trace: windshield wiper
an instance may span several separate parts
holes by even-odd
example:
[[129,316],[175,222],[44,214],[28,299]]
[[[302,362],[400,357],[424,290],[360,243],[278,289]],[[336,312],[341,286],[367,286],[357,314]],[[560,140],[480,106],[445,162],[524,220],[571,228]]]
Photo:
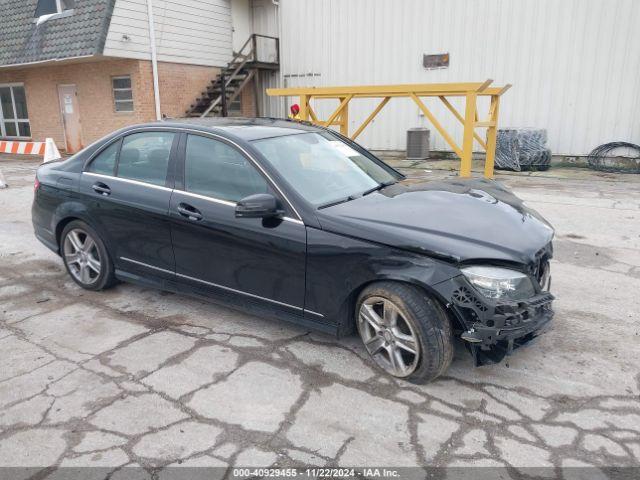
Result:
[[380,183],[376,186],[362,193],[362,196],[364,196],[374,192],[391,185],[397,183],[397,180],[391,180],[389,181]]
[[326,208],[343,203],[356,199],[358,197],[354,195],[348,195],[350,196],[340,199],[336,200],[322,204],[317,207],[318,209],[322,209]]
[[381,190],[381,189],[391,185],[397,183],[397,180],[392,180],[380,183],[376,186],[358,195],[350,195],[347,197],[329,202],[320,205],[316,208],[321,209],[333,206],[339,204],[347,202],[366,195],[375,191]]

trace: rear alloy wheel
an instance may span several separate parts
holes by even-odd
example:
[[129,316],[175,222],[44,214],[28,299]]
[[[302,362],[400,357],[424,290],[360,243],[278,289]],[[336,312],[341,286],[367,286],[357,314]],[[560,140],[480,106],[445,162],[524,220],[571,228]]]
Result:
[[115,281],[112,262],[104,245],[95,231],[82,221],[73,221],[66,226],[61,235],[62,241],[61,253],[67,270],[75,282],[82,287],[89,290],[100,290],[111,286]]
[[356,323],[361,338],[367,351],[376,364],[383,370],[394,377],[404,379],[414,383],[424,383],[436,378],[446,370],[451,362],[453,354],[453,345],[450,322],[446,314],[438,302],[431,298],[421,289],[412,285],[396,282],[382,282],[369,285],[359,296],[356,308]]
[[88,286],[94,284],[98,279],[102,270],[100,254],[97,248],[95,240],[85,231],[79,228],[74,228],[68,232],[64,240],[63,251],[65,261],[72,276],[81,283]]

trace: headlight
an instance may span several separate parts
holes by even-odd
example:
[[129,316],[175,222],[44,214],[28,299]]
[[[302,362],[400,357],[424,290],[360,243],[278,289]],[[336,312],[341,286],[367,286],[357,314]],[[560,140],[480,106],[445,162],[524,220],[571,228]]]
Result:
[[471,266],[473,267],[462,268],[461,271],[474,287],[483,295],[488,298],[493,299],[521,300],[535,296],[535,289],[530,279],[526,274],[510,269],[486,266]]

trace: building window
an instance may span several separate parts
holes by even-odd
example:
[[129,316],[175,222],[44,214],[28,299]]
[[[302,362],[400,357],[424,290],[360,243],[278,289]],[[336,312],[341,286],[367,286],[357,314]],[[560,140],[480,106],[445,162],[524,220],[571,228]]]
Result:
[[112,78],[113,95],[115,104],[115,112],[133,112],[133,99],[131,77],[129,76],[119,76]]
[[4,85],[0,84],[0,133],[2,137],[25,138],[31,137],[30,124],[28,117],[25,90],[23,85]]
[[35,15],[36,19],[45,15],[51,15],[63,13],[65,11],[75,8],[75,0],[38,0]]

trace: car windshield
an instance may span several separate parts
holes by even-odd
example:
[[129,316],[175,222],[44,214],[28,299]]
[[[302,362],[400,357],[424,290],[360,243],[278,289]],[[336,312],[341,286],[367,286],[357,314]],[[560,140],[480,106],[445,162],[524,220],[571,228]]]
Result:
[[370,158],[363,155],[329,132],[315,132],[311,133],[298,134],[255,140],[253,144],[299,194],[315,206],[320,208],[335,203],[348,200],[384,185],[394,183],[399,177]]

